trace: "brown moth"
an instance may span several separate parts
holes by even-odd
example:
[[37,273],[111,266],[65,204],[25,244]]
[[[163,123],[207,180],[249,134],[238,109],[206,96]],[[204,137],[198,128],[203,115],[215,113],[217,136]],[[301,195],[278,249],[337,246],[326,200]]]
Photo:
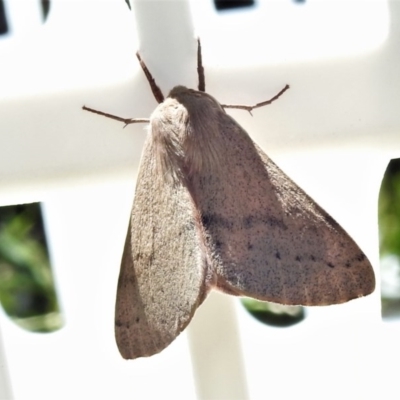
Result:
[[301,189],[285,175],[224,110],[229,107],[251,110],[274,101],[286,90],[287,86],[271,100],[251,106],[223,106],[205,92],[200,42],[198,46],[199,91],[179,86],[173,88],[166,100],[138,54],[139,60],[159,104],[149,119],[125,119],[84,107],[84,109],[130,124],[137,122],[150,122],[149,134],[143,150],[132,213],[121,264],[116,303],[115,326],[116,341],[122,356],[127,359],[153,355],[163,350],[183,331],[210,290],[214,288],[230,294],[290,305],[325,305],[342,303],[372,293],[375,285],[374,273],[370,263],[362,251],[343,229]]

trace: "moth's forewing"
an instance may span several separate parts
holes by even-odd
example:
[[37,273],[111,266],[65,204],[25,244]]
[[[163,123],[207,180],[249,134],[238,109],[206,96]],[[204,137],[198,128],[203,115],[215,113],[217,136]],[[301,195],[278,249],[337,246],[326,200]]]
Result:
[[157,171],[153,143],[150,135],[146,143],[141,162],[130,224],[123,255],[117,293],[115,324],[116,341],[121,354],[126,359],[152,355],[159,352],[169,345],[189,323],[198,305],[205,297],[205,281],[204,254],[201,250],[198,227],[194,218],[193,205],[188,192],[183,186],[164,179]]
[[[371,293],[375,286],[374,272],[366,256],[344,230],[320,207],[279,169],[252,141],[248,135],[234,120],[221,110],[217,114],[217,121],[197,118],[195,113],[191,114],[189,129],[196,133],[196,141],[202,139],[216,148],[224,150],[217,168],[203,168],[191,177],[191,193],[201,216],[207,239],[207,247],[217,279],[217,287],[226,292],[284,304],[299,305],[323,305],[341,303]],[[202,109],[203,114],[207,115],[207,108],[214,108],[209,112],[215,114],[216,107],[210,105],[210,96],[196,96],[188,107]],[[213,162],[203,161],[204,166]]]

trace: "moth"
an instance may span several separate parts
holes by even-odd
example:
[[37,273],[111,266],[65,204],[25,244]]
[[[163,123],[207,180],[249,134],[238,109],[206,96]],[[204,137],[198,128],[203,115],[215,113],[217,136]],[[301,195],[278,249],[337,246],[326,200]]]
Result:
[[371,293],[375,286],[374,272],[368,259],[343,228],[286,175],[277,166],[252,140],[242,127],[224,111],[230,107],[248,110],[271,103],[287,90],[288,86],[270,100],[251,106],[223,106],[206,92],[200,42],[198,40],[198,91],[180,86],[173,87],[166,100],[138,53],[137,56],[155,97],[159,104],[149,119],[125,119],[85,107],[83,109],[126,123],[149,122],[149,130],[141,160],[133,206],[123,254],[118,284],[115,317],[115,336],[120,353],[126,360],[153,355],[163,350],[183,331],[211,289],[218,289],[231,295],[244,296],[289,305],[319,306],[342,303]]

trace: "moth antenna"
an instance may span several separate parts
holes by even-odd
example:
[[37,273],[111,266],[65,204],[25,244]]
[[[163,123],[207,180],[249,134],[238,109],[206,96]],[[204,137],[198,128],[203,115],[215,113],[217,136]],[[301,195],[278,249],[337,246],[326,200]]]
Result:
[[224,104],[220,105],[224,108],[241,109],[248,111],[251,115],[252,115],[251,111],[256,108],[258,108],[270,104],[276,100],[285,92],[290,88],[287,84],[280,92],[270,99],[263,102],[258,103],[252,106],[244,105],[226,105]]
[[201,43],[199,37],[197,40],[198,44],[197,57],[197,68],[199,81],[198,86],[198,90],[204,92],[205,92],[205,80],[204,69],[202,64],[202,60]]
[[161,90],[156,83],[150,72],[144,62],[140,56],[139,52],[137,52],[136,55],[138,59],[142,69],[150,85],[153,94],[155,98],[158,103],[162,103],[164,101],[164,97]]
[[125,123],[124,127],[130,124],[137,123],[148,123],[151,121],[147,118],[124,118],[120,117],[107,113],[93,109],[89,108],[90,107],[83,106],[82,109],[93,113],[97,114]]

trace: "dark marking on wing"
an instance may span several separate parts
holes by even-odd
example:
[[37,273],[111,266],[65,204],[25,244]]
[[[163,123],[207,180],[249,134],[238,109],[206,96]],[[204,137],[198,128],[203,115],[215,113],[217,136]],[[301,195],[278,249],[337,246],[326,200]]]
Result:
[[326,222],[329,226],[331,226],[336,229],[341,229],[340,225],[338,224],[334,218],[327,214],[324,214],[323,217]]
[[357,261],[361,262],[365,260],[366,256],[362,253],[357,256]]
[[213,226],[217,226],[222,228],[231,230],[238,229],[250,229],[257,225],[264,224],[269,226],[273,228],[278,228],[283,230],[287,230],[287,227],[283,220],[272,217],[268,214],[258,215],[250,215],[234,220],[227,218],[217,214],[203,214],[201,217],[202,224],[206,229],[210,229]]

